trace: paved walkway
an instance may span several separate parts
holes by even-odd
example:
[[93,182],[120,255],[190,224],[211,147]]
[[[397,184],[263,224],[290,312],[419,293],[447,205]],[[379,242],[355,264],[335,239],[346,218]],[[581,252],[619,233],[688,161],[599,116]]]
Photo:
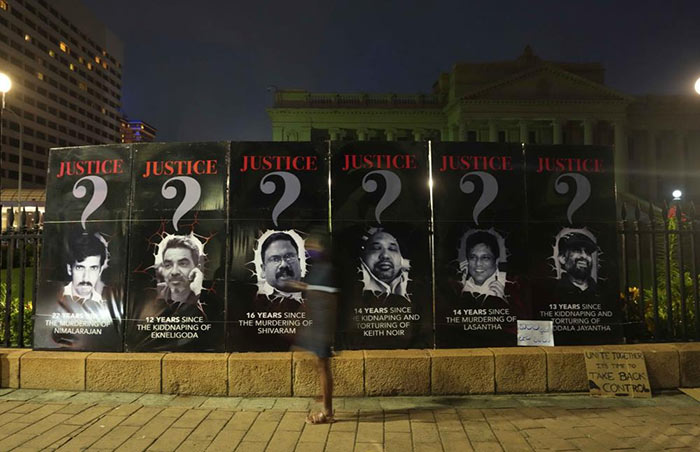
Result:
[[372,451],[472,451],[578,450],[593,451],[619,449],[644,450],[700,450],[700,403],[681,393],[665,393],[650,399],[595,399],[582,394],[522,396],[339,398],[336,404],[337,422],[331,425],[305,425],[304,418],[314,401],[307,398],[235,398],[0,389],[0,451],[58,450],[177,451]]

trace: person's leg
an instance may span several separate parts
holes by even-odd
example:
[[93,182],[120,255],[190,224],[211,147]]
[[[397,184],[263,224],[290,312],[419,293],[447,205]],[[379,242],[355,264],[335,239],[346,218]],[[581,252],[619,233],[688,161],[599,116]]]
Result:
[[323,408],[324,414],[329,417],[333,415],[333,404],[332,400],[333,384],[332,375],[330,365],[330,358],[319,358],[317,360],[317,367],[319,375],[321,388]]

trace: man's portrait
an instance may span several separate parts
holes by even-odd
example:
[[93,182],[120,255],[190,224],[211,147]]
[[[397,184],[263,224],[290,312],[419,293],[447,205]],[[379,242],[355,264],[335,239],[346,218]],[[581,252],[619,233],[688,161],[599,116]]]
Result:
[[302,302],[302,294],[300,290],[296,290],[294,283],[300,281],[306,275],[306,264],[304,242],[300,235],[294,231],[266,231],[258,240],[258,247],[255,251],[255,261],[258,286],[258,294],[266,295],[270,299],[284,299],[289,298]]
[[461,237],[458,253],[459,268],[462,276],[462,292],[468,292],[475,296],[492,296],[505,299],[506,273],[499,270],[499,265],[507,260],[503,236],[492,230],[470,230]]
[[158,245],[154,264],[158,282],[157,286],[158,292],[157,299],[162,300],[169,305],[179,306],[183,308],[194,307],[203,312],[199,299],[202,290],[203,276],[202,268],[205,260],[204,245],[194,234],[187,235],[166,235]]
[[554,251],[557,276],[560,282],[558,287],[578,293],[584,293],[595,292],[597,287],[598,258],[599,250],[594,236],[587,229],[575,229],[565,228],[558,234]]
[[64,288],[63,295],[65,300],[70,300],[82,304],[103,302],[102,291],[104,285],[101,279],[102,272],[107,267],[108,255],[107,243],[99,233],[92,233],[80,232],[70,236],[67,245],[67,255],[66,271],[71,281]]
[[398,240],[391,234],[380,228],[370,228],[366,235],[362,237],[361,260],[359,270],[362,274],[363,290],[385,295],[396,294],[409,300],[408,288],[410,264],[408,260],[403,257]]

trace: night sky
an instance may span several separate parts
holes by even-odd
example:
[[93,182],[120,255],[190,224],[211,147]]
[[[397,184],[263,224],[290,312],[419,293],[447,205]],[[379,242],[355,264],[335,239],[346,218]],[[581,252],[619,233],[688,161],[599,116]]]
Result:
[[271,140],[271,125],[265,110],[272,105],[272,94],[265,89],[271,85],[321,92],[429,92],[441,72],[448,72],[455,62],[490,62],[516,59],[529,43],[535,54],[548,61],[599,62],[606,68],[606,85],[628,94],[694,94],[693,84],[700,75],[700,1],[494,1],[488,2],[450,1],[232,1],[153,0],[130,2],[83,0],[99,19],[123,41],[125,48],[123,91],[123,110],[133,119],[144,120],[158,128],[158,141]]

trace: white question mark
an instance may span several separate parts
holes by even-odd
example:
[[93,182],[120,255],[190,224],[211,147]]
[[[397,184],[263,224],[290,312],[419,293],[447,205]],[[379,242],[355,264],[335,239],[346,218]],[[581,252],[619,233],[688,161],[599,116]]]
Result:
[[368,180],[368,177],[374,174],[377,174],[383,177],[386,183],[386,189],[375,209],[375,217],[378,223],[381,224],[380,218],[383,211],[391,205],[398,197],[401,191],[401,179],[393,172],[385,170],[376,170],[368,173],[362,178],[362,188],[367,192],[371,193],[377,190],[378,185],[376,181],[372,180]]
[[84,209],[81,216],[81,224],[84,230],[86,227],[86,222],[90,215],[96,211],[103,203],[107,197],[108,189],[107,183],[102,177],[96,176],[86,176],[76,181],[73,187],[72,193],[75,198],[81,199],[86,195],[87,189],[79,183],[85,180],[91,181],[94,189],[90,200]]
[[475,184],[467,179],[470,176],[475,176],[481,179],[483,187],[482,192],[478,200],[473,209],[473,216],[474,222],[478,225],[478,218],[481,212],[487,208],[494,200],[497,196],[499,187],[496,178],[492,175],[488,173],[479,171],[476,171],[465,174],[460,180],[460,190],[466,194],[472,194],[475,190]]
[[272,219],[275,225],[278,226],[278,222],[277,222],[279,215],[297,200],[301,191],[301,185],[300,181],[296,175],[289,172],[278,171],[267,174],[261,179],[260,186],[260,190],[265,194],[273,194],[276,188],[276,184],[272,181],[266,180],[271,176],[280,176],[284,182],[284,192],[273,209],[272,215]]
[[173,181],[181,181],[184,185],[185,192],[183,198],[173,215],[173,224],[176,232],[178,229],[178,221],[198,203],[201,195],[201,187],[198,181],[192,177],[184,176],[177,176],[169,179],[164,182],[161,188],[161,194],[166,199],[172,199],[176,196],[178,191],[175,187]]
[[567,209],[567,217],[570,224],[573,224],[572,218],[574,213],[589,199],[591,192],[591,186],[589,180],[584,175],[577,173],[564,173],[557,177],[555,181],[555,188],[556,192],[563,195],[569,192],[569,184],[560,180],[565,177],[569,177],[574,180],[576,187],[576,192]]

